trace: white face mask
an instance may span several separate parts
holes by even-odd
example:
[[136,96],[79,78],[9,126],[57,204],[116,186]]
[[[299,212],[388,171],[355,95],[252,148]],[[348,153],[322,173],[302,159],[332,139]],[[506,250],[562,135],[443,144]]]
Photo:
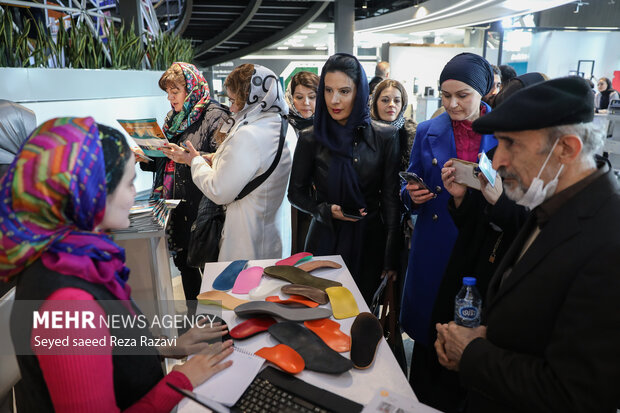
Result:
[[551,156],[551,155],[559,140],[558,138],[553,145],[537,176],[533,180],[530,186],[524,195],[515,203],[526,207],[531,210],[539,205],[555,193],[558,183],[558,178],[564,167],[563,163],[555,176],[546,186],[540,176]]

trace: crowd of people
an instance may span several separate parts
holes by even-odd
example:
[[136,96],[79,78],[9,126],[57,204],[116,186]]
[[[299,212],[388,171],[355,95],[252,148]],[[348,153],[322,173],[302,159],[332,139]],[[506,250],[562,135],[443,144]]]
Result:
[[[420,401],[446,412],[485,412],[614,411],[620,404],[617,388],[620,378],[620,279],[617,275],[620,241],[620,189],[609,162],[598,155],[606,134],[593,123],[595,110],[605,110],[618,95],[607,78],[600,78],[596,97],[586,81],[578,76],[551,79],[539,72],[518,76],[508,67],[495,67],[476,53],[461,53],[450,60],[438,76],[443,112],[419,125],[405,117],[409,96],[401,83],[389,77],[389,64],[381,61],[371,82],[356,57],[339,52],[328,59],[319,75],[304,71],[294,74],[285,92],[277,75],[261,65],[243,64],[233,69],[224,84],[230,107],[212,100],[206,79],[192,63],[174,62],[158,82],[172,105],[162,128],[169,142],[162,150],[167,157],[148,162],[137,149],[135,156],[121,133],[90,118],[60,118],[48,120],[35,129],[34,114],[16,104],[0,101],[2,143],[0,189],[0,279],[16,283],[16,299],[42,300],[41,308],[53,308],[56,300],[85,300],[99,314],[137,314],[140,309],[122,304],[131,298],[124,252],[108,233],[128,226],[128,212],[134,201],[135,162],[139,159],[142,170],[154,172],[153,197],[182,200],[171,216],[168,232],[170,250],[181,273],[189,312],[202,282],[199,270],[188,264],[189,235],[202,201],[223,207],[225,214],[217,261],[287,257],[283,228],[293,227],[292,252],[307,251],[317,256],[340,254],[368,304],[385,276],[401,285],[400,325],[415,340],[409,381]],[[181,398],[166,383],[190,390],[228,366],[231,341],[209,347],[204,341],[227,334],[224,326],[193,328],[179,338],[176,348],[159,347],[146,357],[121,357],[110,351],[102,355],[18,356],[23,383],[37,395],[21,399],[25,411],[170,411]],[[464,276],[475,276],[483,301],[482,325],[474,329],[454,324],[454,300]],[[494,185],[478,173],[479,191],[456,181],[455,159],[476,164],[483,153],[498,173]],[[181,356],[198,354],[166,376],[162,376],[158,357]],[[10,330],[16,338],[32,333],[13,322]],[[424,183],[401,180],[399,171],[416,174]]]

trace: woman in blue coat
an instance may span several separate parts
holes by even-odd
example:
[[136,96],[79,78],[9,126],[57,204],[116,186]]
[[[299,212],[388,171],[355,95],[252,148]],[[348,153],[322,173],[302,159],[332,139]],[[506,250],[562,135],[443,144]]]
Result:
[[[489,92],[493,84],[493,74],[491,66],[483,57],[470,53],[463,53],[456,56],[447,63],[440,76],[441,98],[446,112],[435,118],[419,124],[411,154],[408,171],[413,172],[423,179],[431,192],[415,184],[403,184],[400,197],[411,213],[418,216],[413,233],[407,273],[404,285],[400,319],[404,331],[415,340],[414,351],[423,351],[433,345],[429,339],[429,325],[436,296],[457,235],[457,230],[447,209],[450,194],[444,189],[441,177],[441,168],[451,157],[477,162],[477,154],[495,147],[497,143],[493,135],[479,135],[471,130],[471,123],[492,109],[480,99]],[[462,274],[467,277],[476,274]]]

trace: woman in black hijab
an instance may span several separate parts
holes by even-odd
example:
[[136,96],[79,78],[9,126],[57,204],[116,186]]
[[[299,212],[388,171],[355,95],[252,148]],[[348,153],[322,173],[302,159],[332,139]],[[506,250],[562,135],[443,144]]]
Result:
[[597,88],[599,92],[595,94],[595,107],[597,112],[607,110],[611,101],[620,99],[618,92],[613,89],[611,80],[602,76],[597,83]]
[[[370,121],[368,103],[368,85],[364,71],[355,57],[347,54],[337,54],[330,57],[323,68],[318,89],[313,127],[302,131],[295,151],[288,194],[290,202],[298,209],[313,216],[306,241],[305,250],[316,255],[341,255],[368,303],[383,276],[395,276],[398,263],[399,221],[398,179],[399,151],[395,128]],[[313,186],[316,190],[316,199],[309,195]]]

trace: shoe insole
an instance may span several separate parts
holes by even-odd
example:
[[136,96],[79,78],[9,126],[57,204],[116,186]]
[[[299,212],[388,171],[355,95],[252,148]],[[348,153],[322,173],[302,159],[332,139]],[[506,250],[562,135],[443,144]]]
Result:
[[339,286],[341,287],[330,287],[325,290],[329,298],[334,316],[337,319],[343,319],[356,316],[360,313],[354,297],[350,291],[345,287]]
[[321,372],[333,374],[340,374],[347,371],[352,368],[352,362],[327,346],[317,335],[299,324],[291,322],[283,322],[272,325],[269,329],[269,333],[278,341],[291,347],[300,354],[304,361],[306,369]]
[[340,324],[330,319],[326,318],[322,319],[303,322],[305,326],[320,337],[329,347],[338,352],[346,352],[351,350],[351,338],[340,330]]
[[326,304],[329,302],[329,298],[326,292],[322,290],[317,288],[299,284],[288,284],[281,287],[281,292],[286,294],[303,296],[312,300],[319,304]]
[[379,321],[372,313],[365,312],[359,314],[356,318],[351,328],[351,352],[350,354],[351,360],[357,369],[365,369],[371,366],[374,361],[377,350],[383,336],[383,330]]
[[337,263],[333,261],[325,260],[316,260],[312,261],[305,262],[297,266],[297,268],[301,269],[307,272],[313,271],[317,269],[327,268],[338,269],[342,267],[341,264]]
[[295,295],[291,295],[288,299],[283,299],[278,296],[270,296],[265,299],[266,301],[273,302],[279,304],[289,305],[294,306],[308,307],[313,308],[318,306],[319,304],[311,300],[309,300],[302,296]]
[[249,299],[256,301],[262,301],[267,297],[278,293],[283,286],[290,284],[288,281],[277,279],[269,279],[263,278],[260,284],[249,292]]
[[237,316],[246,318],[258,315],[268,315],[278,317],[290,321],[300,322],[304,321],[330,317],[332,314],[330,310],[326,308],[291,308],[287,306],[265,301],[250,301],[235,308],[235,312]]
[[233,328],[230,332],[230,336],[234,339],[245,339],[267,330],[271,325],[276,323],[277,321],[271,317],[264,316],[262,317],[257,317],[249,319],[239,324]]
[[252,289],[257,287],[260,283],[263,273],[263,267],[254,266],[241,271],[235,280],[234,285],[232,289],[232,293],[239,294],[248,294]]
[[343,285],[339,282],[338,282],[314,276],[296,267],[280,265],[281,266],[272,266],[264,268],[264,273],[268,276],[285,280],[293,284],[299,284],[311,286],[323,290],[330,287]]
[[208,305],[213,304],[218,305],[224,308],[224,309],[233,310],[238,306],[245,303],[249,303],[249,301],[236,298],[224,292],[220,291],[211,290],[200,294],[196,297],[200,304]]
[[288,346],[283,344],[279,344],[273,347],[264,347],[255,352],[255,354],[265,359],[279,367],[283,370],[289,373],[294,374],[300,373],[304,369],[305,365],[303,358],[295,350]]
[[277,261],[275,265],[288,265],[293,266],[296,264],[310,260],[314,256],[310,253],[306,252],[301,252],[293,255],[287,258]]
[[223,291],[227,291],[233,288],[236,279],[239,274],[247,264],[248,260],[238,260],[230,263],[217,277],[213,282],[212,287],[216,290]]

